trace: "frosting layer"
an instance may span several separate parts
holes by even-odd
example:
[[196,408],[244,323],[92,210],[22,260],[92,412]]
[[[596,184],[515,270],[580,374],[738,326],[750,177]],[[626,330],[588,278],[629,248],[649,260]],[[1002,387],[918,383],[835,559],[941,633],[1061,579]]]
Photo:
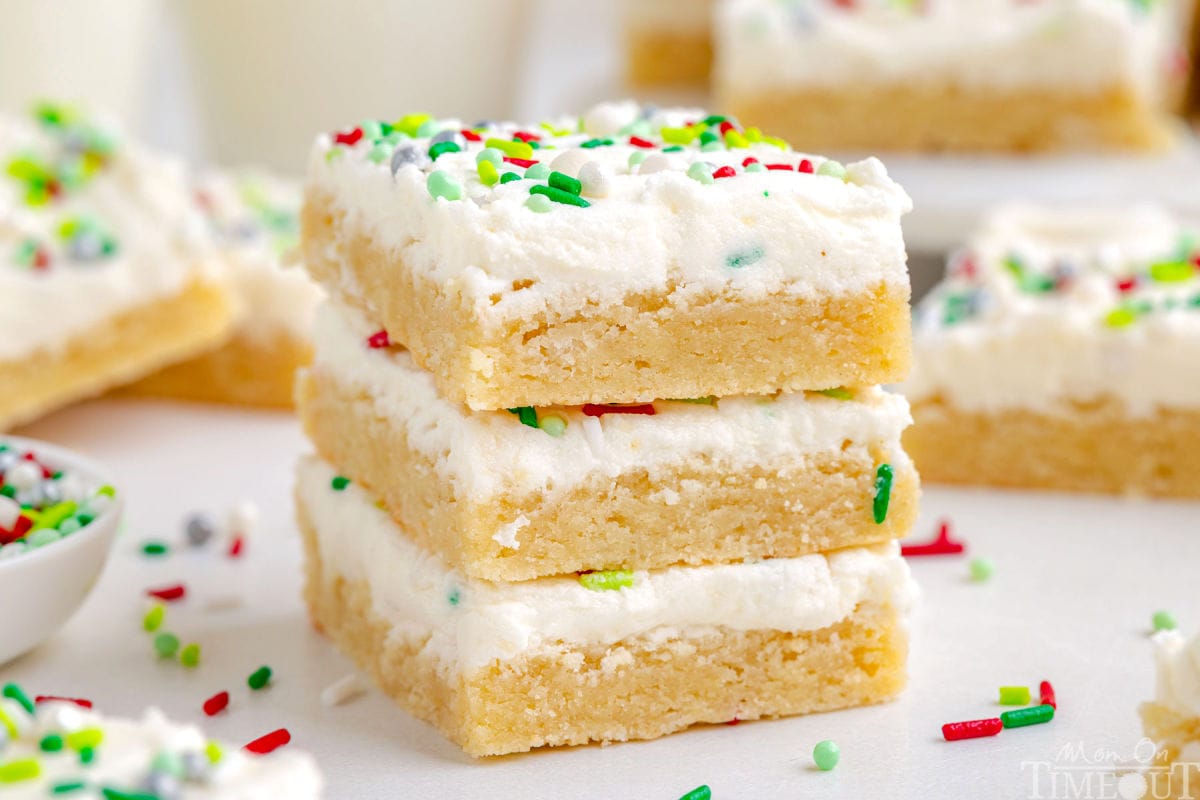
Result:
[[962,410],[991,411],[1014,407],[1070,413],[1069,404],[1113,397],[1123,402],[1131,414],[1146,415],[1161,407],[1192,408],[1200,406],[1200,248],[1195,237],[1162,212],[1152,208],[1070,210],[1047,207],[1013,206],[994,212],[964,251],[952,257],[946,278],[921,303],[914,316],[915,368],[903,391],[915,402],[938,395]]
[[[438,396],[431,376],[416,366],[408,352],[398,348],[370,348],[367,340],[377,329],[357,311],[331,300],[318,310],[314,337],[316,345],[314,368],[370,395],[378,415],[405,429],[410,446],[428,454],[445,480],[452,482],[461,496],[543,491],[549,496],[597,474],[614,476],[639,467],[654,471],[693,460],[740,466],[802,460],[811,455],[829,453],[870,458],[869,448],[884,448],[894,465],[908,462],[900,446],[901,432],[912,422],[905,398],[876,389],[856,390],[851,401],[805,392],[767,397],[705,398],[705,402],[654,402],[655,415],[607,413],[598,417],[586,416],[579,407],[529,409],[543,427],[529,427],[510,411],[469,411]],[[565,424],[559,436],[546,433],[560,423]]]
[[630,637],[647,635],[664,640],[712,631],[715,626],[741,630],[807,631],[823,628],[848,617],[860,603],[888,604],[907,609],[914,590],[908,570],[896,544],[790,559],[633,572],[625,576],[623,589],[590,590],[575,576],[511,583],[466,580],[410,541],[362,489],[352,484],[337,492],[330,487],[335,472],[319,459],[307,458],[298,466],[298,494],[318,531],[320,554],[326,567],[348,580],[368,582],[378,614],[393,622],[392,637],[426,642],[423,647],[449,672],[474,670],[527,653],[583,644],[614,643]]
[[1155,653],[1157,669],[1155,702],[1186,718],[1200,718],[1200,636],[1189,641],[1177,629],[1158,632],[1154,637]]

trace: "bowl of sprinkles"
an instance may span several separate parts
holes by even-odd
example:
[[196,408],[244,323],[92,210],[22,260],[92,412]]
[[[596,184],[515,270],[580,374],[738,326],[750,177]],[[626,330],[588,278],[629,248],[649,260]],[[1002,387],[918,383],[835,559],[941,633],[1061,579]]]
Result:
[[90,592],[106,562],[122,511],[122,498],[107,479],[104,468],[65,449],[34,440],[0,435],[0,608],[21,609],[21,613],[0,614],[0,665],[17,657],[46,640],[72,616]]

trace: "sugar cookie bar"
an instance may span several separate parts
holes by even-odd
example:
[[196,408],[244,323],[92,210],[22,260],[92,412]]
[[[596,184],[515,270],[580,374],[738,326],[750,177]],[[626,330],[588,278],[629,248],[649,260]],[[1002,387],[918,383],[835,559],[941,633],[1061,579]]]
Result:
[[1200,314],[1200,253],[1195,236],[1160,211],[1149,208],[1090,210],[1014,206],[995,212],[964,251],[952,259],[947,278],[921,303],[915,318],[916,365],[903,389],[913,404],[914,426],[905,434],[904,443],[927,481],[1200,498]]
[[178,797],[190,800],[284,797],[297,800],[314,800],[322,796],[323,780],[311,756],[290,748],[267,753],[271,745],[285,744],[290,735],[285,729],[253,746],[260,754],[210,739],[196,726],[173,723],[155,708],[148,709],[140,719],[114,718],[69,700],[34,698],[18,685],[8,684],[0,701],[0,727],[5,743],[1,765],[5,795],[18,799],[63,796],[118,798]]
[[912,590],[907,568],[894,543],[833,553],[735,564],[592,573],[500,584],[466,577],[421,548],[355,483],[335,489],[333,468],[311,457],[298,467],[298,514],[308,556],[305,595],[314,622],[407,711],[433,724],[472,756],[499,755],[543,746],[654,738],[692,725],[798,714],[879,702],[895,696],[905,684],[906,616]]
[[[299,408],[306,430],[321,454],[353,480],[366,484],[417,542],[466,575],[495,580],[520,580],[586,569],[664,566],[804,554],[904,537],[914,522],[919,491],[917,475],[899,442],[910,419],[905,398],[876,389],[663,401],[638,406],[548,407],[472,412],[439,396],[432,380],[403,349],[370,346],[371,324],[350,308],[329,303],[318,310],[315,364],[301,381]],[[885,464],[889,482],[887,506],[876,515],[877,478]]]
[[296,369],[312,361],[308,332],[321,292],[300,267],[284,266],[284,259],[297,247],[300,189],[290,182],[254,171],[232,174],[211,173],[203,177],[196,192],[197,201],[208,222],[208,230],[226,266],[243,311],[231,339],[221,347],[158,372],[123,389],[126,394],[281,408],[292,407]]
[[520,128],[505,123],[473,125],[414,116],[319,137],[311,159],[301,224],[305,265],[331,294],[366,311],[392,341],[408,346],[417,365],[431,372],[442,396],[480,410],[558,404],[611,403],[873,385],[903,378],[910,360],[907,268],[899,220],[912,203],[878,161],[869,159],[848,165],[794,152],[784,142],[703,112],[661,111],[627,103],[598,106],[579,119]]
[[745,123],[764,126],[804,148],[899,151],[1044,151],[1090,149],[1157,149],[1172,142],[1168,113],[1182,91],[1186,60],[1183,37],[1191,4],[1136,0],[993,0],[985,3],[938,0],[917,3],[756,0],[728,0],[717,13],[714,79],[718,102]]
[[686,86],[707,87],[712,60],[711,16],[715,0],[623,0],[621,4],[622,25],[625,39],[626,79],[630,85],[639,87]]
[[38,108],[35,121],[0,115],[0,254],[0,387],[0,431],[29,420],[61,406],[136,379],[156,369],[220,344],[229,333],[235,310],[209,250],[180,165],[116,140],[112,133],[68,107],[46,105]]

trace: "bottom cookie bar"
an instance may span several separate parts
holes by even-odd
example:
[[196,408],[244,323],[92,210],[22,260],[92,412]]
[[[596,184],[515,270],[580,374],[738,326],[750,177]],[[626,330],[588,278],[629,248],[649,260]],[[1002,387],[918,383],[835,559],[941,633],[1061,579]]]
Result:
[[809,713],[874,703],[893,698],[905,685],[907,644],[905,618],[912,590],[908,570],[894,543],[789,559],[644,571],[591,573],[507,584],[465,579],[416,546],[359,486],[344,484],[324,462],[309,458],[298,468],[298,520],[307,546],[306,597],[313,621],[407,711],[433,724],[472,756],[501,755],[539,747],[655,738],[693,725]]
[[1060,413],[1015,408],[989,412],[959,409],[941,399],[913,401],[914,425],[904,435],[903,444],[927,482],[984,485],[1171,497],[1200,497],[1200,410],[1161,409],[1145,416],[1131,416],[1121,403],[1110,399],[1089,403],[1064,402]]
[[139,378],[155,370],[219,344],[228,334],[234,312],[225,289],[216,284],[196,280],[176,295],[130,309],[70,341],[60,349],[39,351],[20,361],[0,361],[0,385],[7,389],[0,398],[0,430],[8,429],[66,405]]

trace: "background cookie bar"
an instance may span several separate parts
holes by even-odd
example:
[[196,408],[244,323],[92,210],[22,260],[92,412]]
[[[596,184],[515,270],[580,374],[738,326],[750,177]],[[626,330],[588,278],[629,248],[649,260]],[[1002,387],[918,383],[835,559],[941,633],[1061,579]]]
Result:
[[625,43],[626,77],[630,85],[642,87],[681,86],[707,87],[712,60],[711,19],[714,0],[621,0],[621,17]]
[[433,724],[471,755],[499,755],[542,746],[652,738],[693,725],[829,710],[891,699],[904,686],[907,633],[903,619],[911,599],[911,578],[895,544],[753,563],[591,573],[516,583],[497,583],[465,578],[419,547],[357,485],[332,488],[333,468],[310,458],[299,466],[298,513],[307,553],[306,599],[315,624],[331,637],[403,707]]
[[1194,236],[1156,209],[1066,210],[1059,208],[1012,207],[996,212],[965,251],[952,260],[947,278],[921,305],[915,317],[917,364],[904,390],[913,404],[914,423],[904,443],[928,481],[1200,497],[1200,258]]
[[431,372],[442,395],[476,409],[587,403],[647,402],[662,398],[761,393],[877,384],[902,378],[909,364],[908,283],[900,220],[911,202],[874,158],[848,165],[795,153],[783,142],[719,116],[616,104],[596,107],[580,120],[521,127],[406,117],[393,123],[369,123],[317,141],[310,164],[301,229],[306,267],[332,294],[365,310],[392,341],[408,346],[417,365]]
[[136,379],[163,366],[217,345],[228,335],[234,311],[201,232],[202,221],[192,205],[185,175],[179,165],[138,149],[69,107],[47,105],[38,108],[33,122],[0,115],[0,153],[5,169],[0,178],[0,387],[0,429],[9,428],[68,403]]

